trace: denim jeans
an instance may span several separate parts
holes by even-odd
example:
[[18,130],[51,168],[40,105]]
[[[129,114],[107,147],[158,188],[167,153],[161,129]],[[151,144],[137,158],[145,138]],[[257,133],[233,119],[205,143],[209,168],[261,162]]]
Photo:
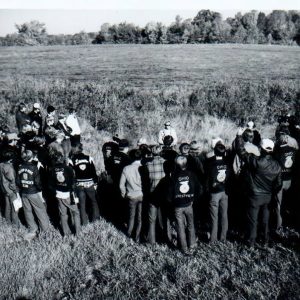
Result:
[[66,199],[63,199],[57,198],[61,224],[63,233],[64,235],[68,235],[72,233],[71,232],[68,222],[68,211],[70,212],[72,220],[72,222],[74,225],[76,234],[79,233],[80,229],[80,216],[77,204],[71,204],[71,200],[70,198]]
[[48,215],[46,211],[46,207],[40,194],[34,193],[36,194],[22,194],[22,200],[24,209],[24,213],[27,224],[30,232],[36,232],[38,229],[33,213],[33,210],[37,218],[39,225],[39,226],[42,231],[46,231],[49,227],[49,219]]
[[142,196],[140,197],[134,198],[130,198],[128,199],[129,207],[129,214],[128,223],[127,234],[129,237],[133,237],[133,231],[134,227],[136,227],[135,234],[135,240],[138,241],[140,240],[140,236],[142,224],[142,200],[143,200]]
[[86,209],[87,200],[87,198],[89,203],[90,201],[92,212],[92,222],[100,218],[99,209],[96,196],[96,192],[93,186],[88,188],[81,187],[77,187],[76,189],[79,200],[80,208],[80,212],[82,224],[85,225],[89,222],[88,217]]
[[[211,193],[210,196],[209,207],[211,222],[211,234],[210,241],[212,242],[217,241],[218,237],[218,228],[220,224],[221,229],[220,236],[220,240],[222,241],[226,240],[227,233],[228,229],[228,213],[227,215],[228,207],[228,197],[225,192],[220,192],[218,193]],[[219,218],[219,211],[220,213],[220,221]]]
[[175,208],[175,216],[177,231],[179,248],[183,251],[187,251],[189,246],[190,247],[194,246],[196,242],[195,231],[194,222],[193,209],[192,204],[188,205],[190,206],[184,207]]
[[271,196],[267,196],[264,198],[265,197],[255,198],[250,198],[249,200],[249,204],[248,208],[247,215],[248,228],[246,236],[247,242],[251,245],[253,245],[256,239],[257,235],[257,229],[258,217],[260,210],[262,213],[262,224],[261,224],[263,236],[264,241],[267,242],[268,240],[269,228],[269,204],[271,200]]
[[282,228],[282,223],[281,208],[283,197],[286,193],[291,187],[291,180],[284,180],[283,183],[281,190],[278,193],[276,199],[276,205],[275,209],[276,219],[276,230],[278,230],[281,226]]
[[13,203],[14,197],[9,195],[5,195],[5,218],[7,221],[8,222],[14,225],[19,226],[20,224],[19,218],[17,213],[14,208]]

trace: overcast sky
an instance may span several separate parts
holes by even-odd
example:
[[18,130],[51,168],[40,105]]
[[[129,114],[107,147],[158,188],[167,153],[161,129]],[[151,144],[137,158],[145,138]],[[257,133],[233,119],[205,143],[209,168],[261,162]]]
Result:
[[124,21],[136,24],[142,26],[151,21],[161,22],[167,25],[174,21],[176,15],[180,15],[183,19],[192,18],[202,9],[210,9],[220,12],[225,20],[229,16],[233,16],[239,11],[245,12],[254,9],[268,13],[274,9],[300,9],[300,0],[254,0],[250,1],[232,0],[228,1],[214,0],[137,0],[79,0],[0,0],[0,36],[4,36],[8,33],[16,32],[15,25],[32,20],[38,20],[46,24],[47,31],[51,34],[66,33],[75,33],[83,30],[87,32],[95,32],[99,31],[101,24],[108,22],[112,24],[119,23]]

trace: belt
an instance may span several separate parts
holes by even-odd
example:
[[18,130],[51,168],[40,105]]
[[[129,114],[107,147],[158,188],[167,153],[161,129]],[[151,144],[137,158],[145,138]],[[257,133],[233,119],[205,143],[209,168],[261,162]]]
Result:
[[93,186],[94,184],[94,182],[93,181],[90,181],[86,182],[78,182],[77,181],[76,186],[80,187],[89,188]]

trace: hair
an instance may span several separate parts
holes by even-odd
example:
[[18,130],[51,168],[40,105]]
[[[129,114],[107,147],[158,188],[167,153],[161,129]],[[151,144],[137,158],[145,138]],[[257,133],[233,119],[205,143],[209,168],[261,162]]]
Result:
[[142,156],[142,154],[141,150],[137,149],[134,149],[130,151],[129,155],[134,161],[141,160]]
[[4,151],[2,154],[2,158],[4,162],[8,162],[9,160],[13,159],[14,155],[14,154],[13,152],[8,150],[9,151]]
[[51,113],[55,111],[56,110],[54,106],[50,105],[47,107],[47,113]]
[[173,142],[174,140],[172,136],[168,135],[164,137],[163,142],[165,146],[170,146]]

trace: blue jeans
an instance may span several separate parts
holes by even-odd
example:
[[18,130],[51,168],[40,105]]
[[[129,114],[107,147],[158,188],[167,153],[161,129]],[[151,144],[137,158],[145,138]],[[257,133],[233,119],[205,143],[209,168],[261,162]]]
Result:
[[278,193],[276,199],[276,206],[275,210],[276,218],[276,230],[278,230],[281,226],[282,228],[282,222],[281,209],[283,197],[286,193],[291,187],[291,180],[284,180],[283,183],[281,190]]
[[175,208],[175,216],[177,231],[179,248],[184,252],[188,250],[188,247],[193,247],[196,243],[195,231],[194,222],[193,209],[192,204],[188,205],[190,206],[184,207]]
[[220,240],[222,241],[226,240],[227,233],[228,229],[228,216],[227,212],[228,208],[228,197],[225,192],[221,192],[217,193],[211,193],[210,195],[209,208],[211,220],[211,234],[210,241],[212,242],[217,241],[218,237],[219,217],[219,210],[220,212],[220,225],[221,229],[220,236]]
[[81,187],[77,187],[76,189],[79,200],[80,208],[80,212],[82,224],[85,225],[89,222],[88,217],[86,210],[86,203],[87,199],[88,199],[91,205],[92,213],[92,221],[98,220],[100,216],[99,212],[99,209],[96,196],[96,192],[93,186],[88,188]]
[[133,198],[129,198],[129,218],[128,222],[127,235],[130,237],[134,236],[133,235],[133,230],[136,226],[135,239],[138,242],[140,240],[140,236],[142,224],[142,201],[143,199],[141,195],[141,197]]

